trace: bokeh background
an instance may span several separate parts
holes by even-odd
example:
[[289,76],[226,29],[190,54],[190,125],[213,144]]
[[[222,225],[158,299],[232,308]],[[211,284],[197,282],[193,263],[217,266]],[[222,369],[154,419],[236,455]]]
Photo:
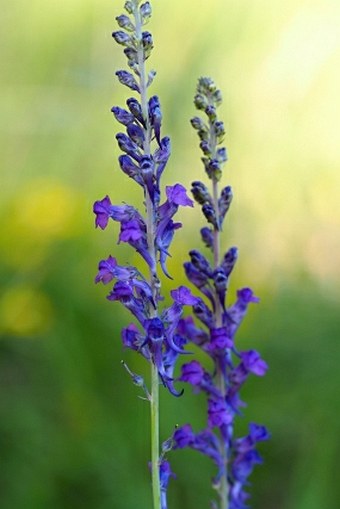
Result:
[[[119,330],[130,318],[120,307],[105,300],[106,289],[93,284],[98,260],[114,253],[123,262],[136,259],[128,249],[116,245],[117,229],[113,224],[104,232],[93,230],[92,202],[108,193],[114,203],[124,199],[140,206],[139,190],[118,170],[115,137],[118,128],[110,112],[111,105],[124,103],[129,93],[116,83],[113,72],[125,64],[111,37],[115,16],[122,12],[122,1],[66,0],[13,0],[2,5],[0,23],[2,58],[0,100],[1,109],[0,358],[0,485],[2,509],[127,509],[152,507],[146,463],[149,458],[148,405],[137,398],[138,392],[120,365],[122,355],[132,369],[146,374],[144,362],[121,348]],[[340,154],[339,150],[340,88],[340,5],[338,0],[169,0],[155,1],[151,27],[156,45],[151,64],[159,73],[151,91],[160,95],[164,114],[164,133],[172,137],[173,153],[163,184],[203,178],[196,137],[187,120],[194,114],[192,99],[198,75],[213,75],[225,96],[221,114],[226,119],[229,160],[223,181],[233,186],[235,197],[224,234],[225,247],[239,245],[241,255],[232,280],[230,303],[236,288],[251,285],[262,303],[252,308],[239,334],[239,347],[259,349],[272,368],[264,379],[252,379],[242,394],[249,404],[239,430],[244,431],[249,420],[268,424],[273,440],[261,448],[266,463],[252,475],[253,509],[335,509],[339,507],[338,460],[339,456],[340,264]],[[207,459],[192,451],[181,451],[170,456],[178,478],[172,482],[169,494],[169,508],[204,509],[214,495],[209,480],[215,472]],[[205,425],[204,397],[194,396],[188,388],[180,401],[163,394],[162,439],[166,439],[176,425],[191,421],[197,430]],[[200,246],[198,227],[203,222],[198,208],[179,213],[185,228],[176,235],[169,266],[177,285],[185,282],[182,266],[188,250]]]

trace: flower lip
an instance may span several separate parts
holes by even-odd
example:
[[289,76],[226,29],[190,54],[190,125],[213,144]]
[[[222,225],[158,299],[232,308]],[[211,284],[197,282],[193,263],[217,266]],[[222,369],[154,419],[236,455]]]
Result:
[[190,289],[184,286],[180,286],[180,287],[171,291],[170,293],[174,301],[178,303],[178,304],[187,305],[194,305],[198,303],[200,299],[196,297],[191,293]]
[[246,303],[250,303],[250,302],[254,303],[258,303],[260,300],[259,298],[255,296],[251,288],[246,287],[239,290],[238,290],[237,294],[238,298]]
[[107,195],[101,200],[99,200],[94,203],[93,207],[93,211],[96,216],[95,222],[95,226],[98,227],[98,226],[103,230],[105,229],[108,223],[109,218],[111,214],[111,208],[112,206],[111,201],[108,195]]
[[179,379],[181,381],[189,383],[194,386],[199,386],[203,380],[204,374],[204,369],[198,361],[194,360],[186,364],[183,364],[181,368],[182,369],[182,373]]
[[187,195],[187,193],[185,187],[180,184],[174,184],[176,185],[166,187],[166,194],[169,202],[174,204],[177,205],[188,206],[193,207],[193,202]]

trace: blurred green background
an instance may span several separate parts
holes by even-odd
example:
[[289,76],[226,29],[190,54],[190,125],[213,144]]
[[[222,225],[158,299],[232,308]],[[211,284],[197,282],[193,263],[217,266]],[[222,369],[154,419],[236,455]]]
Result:
[[[123,55],[110,38],[115,16],[122,12],[122,1],[66,0],[14,0],[3,4],[0,22],[1,51],[1,118],[0,351],[0,488],[2,509],[126,509],[152,507],[146,463],[149,458],[148,405],[136,397],[138,393],[119,363],[122,355],[132,369],[146,374],[145,363],[129,352],[122,353],[119,329],[131,319],[119,306],[105,300],[106,289],[92,284],[98,261],[111,253],[123,263],[132,258],[131,250],[116,245],[117,225],[103,232],[93,230],[92,202],[108,193],[117,204],[123,199],[140,205],[139,189],[119,171],[114,136],[118,128],[110,112],[111,105],[123,103],[129,94],[114,80],[114,71],[124,65]],[[239,429],[244,432],[248,419],[269,425],[272,441],[261,448],[266,463],[253,474],[252,507],[256,509],[338,509],[340,486],[336,479],[339,448],[340,322],[339,305],[340,261],[340,154],[339,150],[340,88],[340,5],[338,0],[237,0],[155,0],[151,27],[156,45],[151,64],[159,73],[151,92],[160,95],[164,116],[164,133],[172,137],[173,153],[163,184],[203,178],[196,137],[187,120],[193,115],[192,99],[198,75],[212,75],[225,95],[221,114],[226,120],[229,155],[224,182],[233,185],[235,198],[224,233],[224,246],[238,245],[241,255],[233,279],[230,300],[237,287],[252,286],[262,303],[252,309],[238,336],[239,347],[259,349],[272,368],[264,379],[252,379],[242,394],[249,405]],[[178,480],[170,482],[169,509],[206,509],[213,495],[209,480],[215,471],[209,461],[195,452],[181,451],[170,456]],[[192,397],[189,388],[179,401],[163,393],[162,439],[166,439],[176,425],[191,421],[198,431],[205,423],[204,395]],[[177,285],[185,283],[182,267],[188,250],[200,246],[198,227],[203,222],[198,208],[179,212],[184,227],[175,238],[169,267]]]

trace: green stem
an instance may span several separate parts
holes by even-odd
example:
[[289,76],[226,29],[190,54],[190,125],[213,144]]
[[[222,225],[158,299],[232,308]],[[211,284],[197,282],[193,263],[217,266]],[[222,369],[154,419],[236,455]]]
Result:
[[[150,407],[151,451],[152,491],[153,509],[161,509],[161,496],[159,472],[159,380],[158,369],[152,361],[151,363],[151,384]],[[147,84],[146,72],[144,58],[144,52],[142,46],[142,23],[140,11],[137,5],[135,5],[134,14],[135,19],[136,35],[138,43],[138,63],[140,83],[141,106],[145,123],[144,151],[145,155],[151,155],[151,129],[148,111]],[[150,268],[149,282],[152,289],[153,299],[156,304],[159,290],[159,281],[157,275],[156,253],[155,246],[155,212],[153,203],[146,188],[145,195],[147,236],[148,247],[150,256],[153,262]],[[157,309],[153,309],[150,316],[157,317]]]
[[153,509],[160,509],[161,507],[160,478],[159,480],[159,379],[157,367],[152,362],[151,364],[152,387],[150,404],[151,408],[151,445],[152,467],[152,483],[153,505]]
[[[225,470],[224,474],[221,478],[218,490],[220,498],[220,509],[228,509],[228,493],[227,470],[227,455],[226,444],[224,443],[224,439],[221,435],[220,448]],[[218,268],[220,261],[220,229],[215,227],[213,233],[213,245],[214,269]],[[218,328],[223,326],[223,309],[217,293],[215,301],[216,307],[215,316],[216,320],[215,325]],[[218,182],[214,177],[212,180],[212,187],[213,201],[216,218],[220,217],[219,216],[218,196],[219,196]],[[226,391],[224,376],[218,364],[216,376],[217,378],[217,384],[223,397],[225,397]],[[217,142],[214,130],[213,123],[209,120],[210,128],[210,138],[212,150],[212,158],[215,158]]]

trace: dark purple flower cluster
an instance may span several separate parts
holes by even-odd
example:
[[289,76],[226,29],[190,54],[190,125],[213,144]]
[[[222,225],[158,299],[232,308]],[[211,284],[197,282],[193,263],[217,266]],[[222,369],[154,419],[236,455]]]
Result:
[[202,160],[207,174],[212,183],[212,193],[203,182],[198,181],[192,182],[192,193],[194,198],[202,207],[202,211],[210,226],[201,230],[202,241],[213,251],[213,264],[201,253],[196,250],[189,252],[190,260],[184,264],[187,279],[203,294],[193,306],[194,317],[203,325],[198,326],[192,317],[181,318],[177,332],[180,337],[197,345],[212,359],[214,367],[211,374],[195,359],[183,365],[179,380],[191,384],[196,392],[203,391],[207,394],[207,428],[196,435],[188,423],[175,431],[174,436],[175,448],[191,447],[210,457],[218,467],[218,472],[214,480],[214,484],[220,494],[220,509],[242,509],[246,507],[245,502],[249,495],[244,490],[253,467],[262,460],[255,449],[257,442],[268,439],[269,435],[265,427],[250,423],[249,435],[242,438],[234,438],[234,418],[241,413],[241,407],[245,405],[240,398],[240,390],[250,374],[263,377],[267,370],[267,365],[256,350],[238,351],[235,345],[235,335],[245,316],[249,305],[259,301],[250,288],[244,288],[238,291],[236,301],[231,305],[227,305],[226,298],[230,275],[237,261],[237,249],[233,246],[222,257],[220,251],[220,238],[223,222],[232,200],[232,192],[230,186],[224,187],[219,193],[218,184],[222,174],[222,165],[227,159],[225,148],[219,146],[224,136],[224,125],[217,117],[216,108],[221,102],[221,93],[210,78],[200,78],[198,85],[197,94],[194,101],[197,109],[205,111],[207,122],[196,116],[191,121],[200,138],[200,147],[203,152]]

